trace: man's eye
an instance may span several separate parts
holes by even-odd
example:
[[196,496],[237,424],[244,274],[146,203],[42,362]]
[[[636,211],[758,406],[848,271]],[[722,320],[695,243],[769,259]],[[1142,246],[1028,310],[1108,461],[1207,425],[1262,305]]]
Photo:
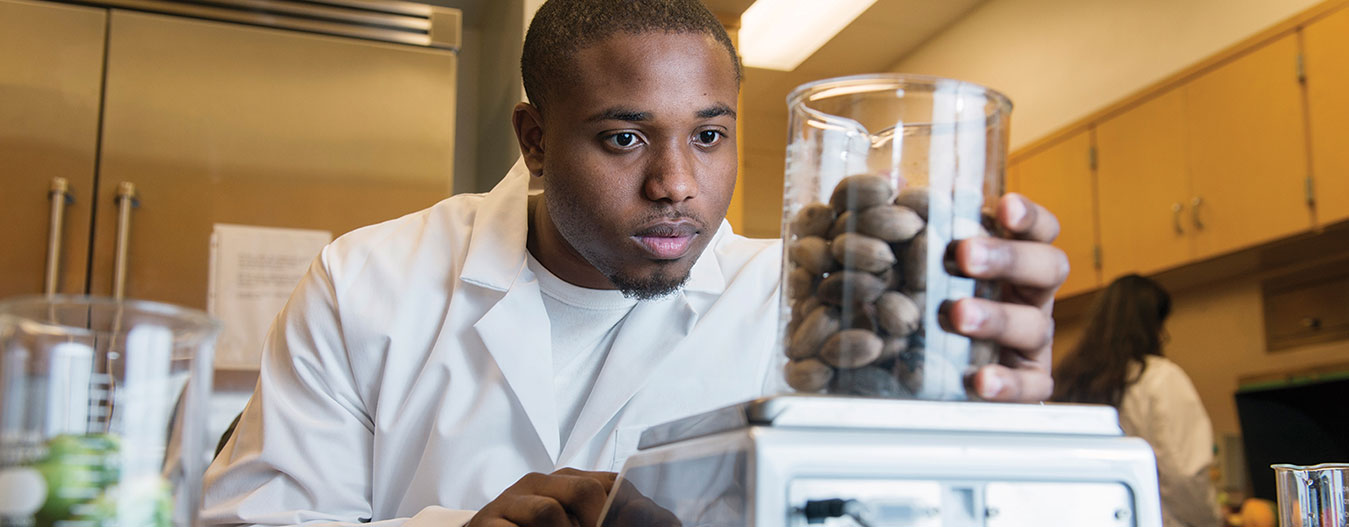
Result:
[[722,136],[721,132],[713,130],[705,130],[698,133],[698,140],[705,145],[710,145],[716,143]]
[[636,143],[637,139],[636,134],[628,132],[623,132],[609,136],[608,139],[613,145],[620,147],[629,147]]

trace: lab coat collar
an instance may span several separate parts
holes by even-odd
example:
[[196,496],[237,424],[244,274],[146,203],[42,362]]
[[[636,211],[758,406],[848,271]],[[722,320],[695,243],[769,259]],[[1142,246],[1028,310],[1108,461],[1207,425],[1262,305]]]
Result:
[[[476,215],[460,280],[503,294],[473,326],[527,415],[545,450],[553,460],[569,457],[569,452],[562,452],[552,378],[551,359],[551,333],[537,280],[527,271],[525,255],[528,223],[528,171],[520,160],[493,190],[484,196]],[[689,280],[681,292],[662,299],[639,302],[616,337],[610,353],[572,435],[585,438],[603,428],[646,383],[655,365],[667,357],[691,330],[701,312],[689,298],[688,292],[719,294],[727,287],[714,249],[730,231],[728,223],[723,221],[711,242],[691,269]],[[568,451],[578,447],[568,443]]]
[[[531,175],[521,158],[511,169],[503,180],[486,195],[474,221],[473,235],[470,241],[461,279],[480,286],[503,292],[509,289],[524,269],[528,223],[528,185]],[[712,239],[690,271],[690,276],[684,287],[684,291],[715,294],[721,294],[726,288],[725,278],[717,261],[714,249],[723,237],[731,234],[730,224],[723,219]]]

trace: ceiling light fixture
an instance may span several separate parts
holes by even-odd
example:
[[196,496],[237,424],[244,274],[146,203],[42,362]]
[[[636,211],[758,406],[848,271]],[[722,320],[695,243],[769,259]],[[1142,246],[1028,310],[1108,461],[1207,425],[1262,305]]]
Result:
[[739,36],[739,49],[745,66],[786,71],[793,70],[873,4],[877,0],[758,0],[742,14]]

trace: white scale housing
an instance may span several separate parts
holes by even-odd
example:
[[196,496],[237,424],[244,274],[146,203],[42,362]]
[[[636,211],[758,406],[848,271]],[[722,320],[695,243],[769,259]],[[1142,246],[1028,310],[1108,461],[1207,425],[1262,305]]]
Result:
[[[639,451],[627,460],[600,526],[624,527],[628,524],[745,527],[825,526],[896,527],[1162,527],[1154,455],[1143,439],[1123,437],[1114,408],[1088,405],[1018,404],[871,399],[833,396],[784,395],[752,401],[652,427],[643,433]],[[807,502],[827,503],[844,504],[844,515],[807,520]],[[660,514],[628,515],[634,503],[662,508]]]

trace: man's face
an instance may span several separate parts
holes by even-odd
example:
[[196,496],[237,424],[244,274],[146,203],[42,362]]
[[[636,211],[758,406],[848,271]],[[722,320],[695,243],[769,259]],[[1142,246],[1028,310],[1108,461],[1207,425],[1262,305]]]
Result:
[[686,280],[693,264],[711,240],[728,208],[736,176],[735,114],[738,85],[728,51],[708,34],[648,32],[639,34],[618,33],[576,53],[574,79],[553,89],[543,112],[544,196],[549,214],[562,238],[582,257],[631,297],[650,298],[673,292]]

